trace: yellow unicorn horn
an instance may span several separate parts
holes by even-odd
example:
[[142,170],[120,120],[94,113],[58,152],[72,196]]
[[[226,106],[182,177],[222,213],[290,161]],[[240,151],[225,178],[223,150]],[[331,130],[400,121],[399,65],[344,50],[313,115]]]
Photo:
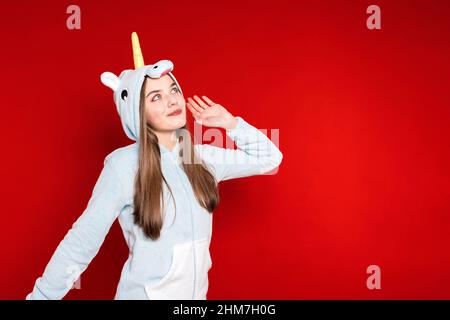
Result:
[[139,41],[139,39],[136,32],[133,32],[132,35],[132,41],[133,57],[134,61],[135,69],[139,69],[137,68],[144,66],[144,62],[140,46]]

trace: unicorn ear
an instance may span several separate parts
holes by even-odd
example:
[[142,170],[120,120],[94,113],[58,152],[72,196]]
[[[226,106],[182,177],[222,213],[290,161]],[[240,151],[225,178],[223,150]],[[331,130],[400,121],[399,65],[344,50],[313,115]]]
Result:
[[114,91],[116,91],[119,86],[120,80],[116,75],[110,72],[103,72],[100,77],[102,83],[106,86],[110,88]]

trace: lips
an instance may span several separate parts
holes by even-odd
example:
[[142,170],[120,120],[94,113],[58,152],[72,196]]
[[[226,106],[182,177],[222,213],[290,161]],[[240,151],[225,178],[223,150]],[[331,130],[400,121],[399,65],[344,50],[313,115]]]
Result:
[[182,113],[182,110],[181,109],[177,109],[172,112],[167,115],[169,116],[174,116],[178,115]]

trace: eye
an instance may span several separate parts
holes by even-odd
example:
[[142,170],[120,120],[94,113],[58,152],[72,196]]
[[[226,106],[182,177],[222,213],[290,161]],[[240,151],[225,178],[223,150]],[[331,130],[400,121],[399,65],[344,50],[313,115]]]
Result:
[[176,87],[175,86],[172,90],[172,92],[176,92],[175,93],[179,92],[178,88]]
[[126,99],[128,95],[127,90],[123,90],[121,93],[121,99],[124,101],[126,101]]
[[[159,94],[156,94],[151,101],[153,102],[154,101],[159,100],[160,96]],[[158,98],[158,99],[155,98],[159,97]]]

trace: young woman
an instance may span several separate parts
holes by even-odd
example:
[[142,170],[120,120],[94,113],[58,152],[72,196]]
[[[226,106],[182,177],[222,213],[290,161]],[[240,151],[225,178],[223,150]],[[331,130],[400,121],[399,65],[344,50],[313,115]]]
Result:
[[[209,249],[212,232],[212,213],[219,203],[218,182],[230,179],[266,173],[280,166],[283,154],[267,137],[240,117],[234,116],[222,106],[205,96],[184,99],[180,86],[172,73],[173,65],[169,60],[162,60],[152,65],[144,65],[137,35],[133,32],[132,36],[135,70],[124,70],[118,77],[108,71],[102,74],[101,81],[114,91],[114,99],[125,132],[135,143],[115,150],[105,158],[104,166],[85,210],[60,243],[43,273],[36,281],[33,290],[25,299],[62,299],[98,252],[113,222],[118,218],[129,250],[129,256],[123,267],[115,299],[206,299],[208,284],[208,272],[212,265]],[[236,150],[201,144],[194,145],[186,125],[186,106],[192,114],[195,120],[205,126],[223,128],[237,146]]]

